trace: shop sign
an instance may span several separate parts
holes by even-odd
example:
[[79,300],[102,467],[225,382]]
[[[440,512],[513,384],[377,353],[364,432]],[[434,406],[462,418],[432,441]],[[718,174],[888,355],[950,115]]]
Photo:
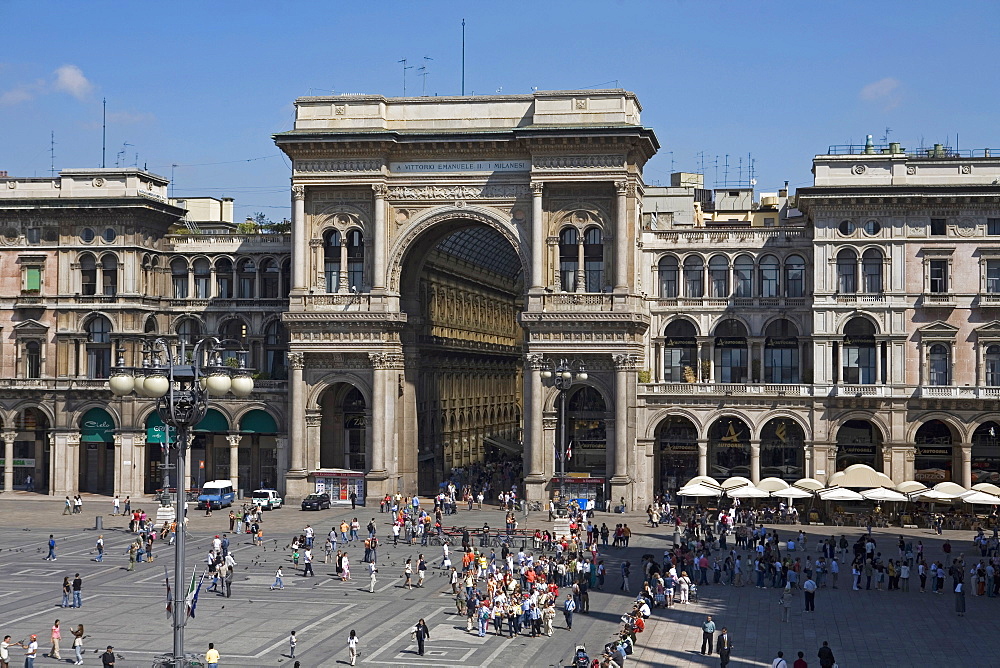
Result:
[[668,337],[664,339],[664,347],[696,347],[697,342],[695,337]]
[[715,340],[715,346],[721,348],[747,348],[747,339],[740,337],[733,338],[723,337],[717,337]]
[[[33,458],[14,458],[13,461],[13,467],[18,468],[34,468],[36,464],[36,460]],[[5,459],[0,457],[0,467],[5,466]]]

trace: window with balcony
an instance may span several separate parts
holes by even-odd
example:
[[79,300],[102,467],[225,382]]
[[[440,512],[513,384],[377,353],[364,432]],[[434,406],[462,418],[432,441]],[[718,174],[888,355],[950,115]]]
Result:
[[799,382],[799,353],[798,330],[793,323],[786,319],[778,319],[769,324],[765,330],[764,361],[764,383],[794,384]]
[[670,256],[666,256],[661,258],[658,264],[659,296],[666,299],[672,299],[679,296],[678,287],[678,280],[679,266],[677,258]]
[[716,255],[710,259],[708,268],[709,278],[710,297],[722,299],[728,298],[729,294],[729,287],[728,283],[729,273],[729,267],[728,258],[721,255]]
[[347,270],[348,288],[357,290],[359,293],[363,288],[364,246],[361,230],[353,229],[348,231],[346,235],[347,255]]
[[693,324],[686,320],[676,320],[667,325],[664,331],[664,355],[663,359],[664,381],[675,383],[696,381],[699,371],[696,358],[697,350],[696,330]]
[[604,291],[604,248],[601,228],[591,227],[585,230],[583,240],[584,270],[585,268],[586,291],[592,293],[599,293]]
[[733,275],[734,285],[734,296],[738,298],[753,298],[753,281],[754,263],[752,258],[747,255],[742,255],[737,257],[734,263]]
[[786,297],[793,298],[801,298],[805,296],[805,275],[806,271],[804,259],[800,256],[796,255],[791,255],[785,261],[785,291]]
[[216,279],[217,297],[221,299],[233,299],[233,266],[231,261],[226,258],[222,258],[216,261]]
[[857,255],[853,250],[847,249],[843,249],[838,253],[836,258],[837,276],[837,292],[841,294],[855,294],[857,291]]
[[324,266],[325,288],[327,293],[335,293],[339,290],[340,278],[340,273],[342,269],[341,260],[341,236],[338,230],[328,230],[324,237]]
[[244,259],[239,261],[237,268],[237,292],[236,297],[239,299],[252,299],[256,298],[256,281],[257,275],[256,266],[252,259]]
[[936,343],[930,346],[928,357],[928,385],[945,386],[950,385],[950,351],[948,346],[942,343]]
[[[236,359],[237,363],[240,359],[239,350],[245,351],[249,350],[248,345],[248,328],[246,322],[239,318],[233,318],[224,322],[220,328],[219,333],[220,338],[225,340],[227,349],[221,354],[224,360]],[[252,366],[252,360],[248,359],[246,361],[248,366]]]
[[986,348],[984,359],[985,371],[985,381],[987,386],[994,387],[1000,387],[1000,345],[991,345]]
[[182,258],[176,258],[170,263],[173,299],[184,299],[189,296],[188,287],[188,265],[186,260]]
[[744,383],[749,382],[748,367],[747,330],[743,323],[734,319],[728,319],[718,325],[715,332],[715,351],[716,381],[722,383]]
[[947,294],[949,290],[948,260],[931,260],[928,264],[929,292],[933,294]]
[[101,264],[102,294],[106,296],[114,296],[117,294],[118,282],[118,262],[117,257],[111,254],[108,254],[102,257]]
[[206,258],[198,258],[193,262],[194,280],[194,296],[199,299],[207,299],[211,297],[211,266],[209,262]]
[[86,325],[87,339],[86,347],[87,357],[87,373],[90,378],[99,379],[109,377],[111,368],[111,323],[106,317],[98,315],[91,319]]
[[41,377],[41,344],[37,341],[27,341],[24,345],[24,377],[30,379],[36,379]]
[[760,260],[761,298],[773,298],[779,296],[779,275],[780,273],[778,260],[773,256],[769,255],[764,257]]
[[996,294],[1000,293],[1000,259],[991,259],[986,261],[985,272],[985,292],[992,294]]
[[562,230],[559,236],[560,282],[562,290],[566,292],[575,292],[577,288],[577,273],[579,266],[578,233],[575,228],[569,227]]
[[865,318],[856,317],[850,320],[845,327],[845,334],[843,343],[842,382],[849,384],[876,384],[876,353],[875,330],[874,325]]
[[96,259],[91,255],[87,254],[80,258],[81,286],[81,294],[90,296],[97,294],[97,266]]
[[272,379],[282,380],[287,378],[286,362],[287,354],[287,334],[279,320],[272,320],[265,329],[264,346],[265,362],[263,371]]
[[177,333],[179,341],[183,343],[187,346],[193,346],[201,336],[201,325],[199,321],[194,318],[189,317],[180,321],[177,326]]
[[684,264],[685,297],[692,298],[700,298],[704,296],[703,283],[704,266],[701,258],[697,256],[690,256],[685,259]]
[[878,250],[870,249],[863,253],[862,260],[863,292],[869,294],[881,294],[883,291],[882,268],[883,264],[883,256]]
[[268,299],[275,299],[279,296],[280,286],[280,268],[275,260],[269,258],[264,260],[260,263],[261,285],[261,292],[260,297]]

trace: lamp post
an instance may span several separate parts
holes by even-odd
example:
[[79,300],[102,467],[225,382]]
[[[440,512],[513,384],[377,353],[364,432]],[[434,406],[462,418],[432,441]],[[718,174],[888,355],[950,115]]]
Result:
[[543,368],[540,372],[541,377],[547,380],[551,379],[553,384],[560,391],[560,483],[559,487],[560,503],[566,503],[565,496],[566,458],[566,402],[567,392],[576,381],[587,381],[588,375],[581,360],[568,360],[564,358],[557,361],[547,359],[543,361],[547,368]]
[[162,338],[143,342],[142,367],[126,367],[121,351],[108,384],[115,397],[126,397],[134,392],[136,396],[155,399],[159,416],[166,427],[167,438],[166,447],[170,449],[169,435],[172,430],[177,435],[173,448],[175,456],[174,481],[176,492],[175,509],[176,533],[174,567],[175,571],[172,626],[173,632],[173,664],[178,668],[185,666],[184,629],[186,622],[185,593],[182,587],[185,559],[185,520],[186,495],[184,476],[190,429],[204,418],[207,412],[209,399],[223,396],[230,392],[240,398],[249,396],[253,390],[253,380],[245,364],[246,351],[236,350],[239,361],[235,368],[224,363],[223,352],[228,351],[227,342],[211,336],[198,341],[190,352],[185,341],[172,345]]

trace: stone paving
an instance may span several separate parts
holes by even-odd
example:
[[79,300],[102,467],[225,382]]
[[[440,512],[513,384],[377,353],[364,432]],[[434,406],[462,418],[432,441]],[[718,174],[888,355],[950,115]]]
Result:
[[[559,614],[553,638],[478,636],[465,632],[465,617],[458,617],[443,572],[432,567],[425,589],[402,589],[402,560],[422,552],[436,565],[440,560],[440,547],[382,547],[377,592],[369,594],[360,545],[351,546],[353,582],[334,580],[332,565],[316,564],[316,578],[305,579],[292,569],[283,545],[308,522],[321,534],[344,517],[358,517],[363,527],[374,516],[381,536],[386,534],[385,515],[360,508],[305,513],[293,506],[265,514],[265,549],[252,546],[240,535],[232,546],[239,564],[230,600],[202,591],[196,618],[187,622],[187,651],[202,651],[213,641],[222,654],[222,666],[291,666],[286,639],[290,629],[299,632],[296,658],[304,667],[346,665],[346,636],[354,628],[361,638],[360,666],[536,666],[544,668],[568,665],[575,643],[584,642],[593,654],[619,627],[619,617],[631,607],[631,596],[618,591],[620,564],[625,557],[637,566],[643,553],[661,554],[670,539],[665,530],[644,528],[641,517],[598,514],[597,522],[627,521],[634,530],[631,547],[603,555],[609,574],[607,591],[592,593],[590,615],[576,614],[573,631],[568,633]],[[902,592],[851,591],[849,574],[841,574],[840,589],[818,592],[815,613],[805,614],[801,597],[795,600],[791,623],[779,623],[778,590],[716,586],[702,587],[699,602],[655,611],[627,666],[719,666],[719,658],[699,655],[703,615],[712,614],[720,628],[728,625],[735,649],[730,666],[769,666],[779,648],[791,664],[797,651],[803,651],[810,666],[818,666],[815,653],[823,640],[829,640],[841,667],[875,666],[995,665],[992,640],[1000,633],[1000,600],[967,596],[967,616],[955,616],[953,594]],[[116,667],[150,666],[153,655],[171,648],[170,626],[164,612],[163,565],[173,572],[173,549],[158,545],[156,560],[129,574],[124,550],[131,539],[124,518],[110,518],[108,497],[87,497],[83,515],[62,516],[62,500],[16,493],[0,496],[0,632],[19,639],[33,632],[39,635],[40,653],[48,651],[49,628],[56,617],[63,621],[63,663],[71,656],[69,627],[83,622],[88,630],[86,665],[100,665],[94,650],[113,644],[122,656]],[[227,512],[216,512],[212,518],[190,511],[188,568],[202,564],[212,536],[228,528]],[[77,572],[84,576],[84,606],[81,611],[60,609],[60,578]],[[495,509],[460,513],[446,524],[501,527],[503,514]],[[94,519],[101,509],[107,550],[104,564],[93,563]],[[418,656],[408,630],[422,616],[431,630],[425,656]],[[902,533],[923,541],[928,558],[943,558],[942,540],[925,531],[909,530]],[[944,532],[958,551],[972,558],[971,532]],[[884,553],[894,555],[898,530],[874,531]],[[44,561],[47,534],[54,532],[59,544],[57,562]],[[285,566],[285,591],[268,591],[278,562]],[[520,526],[549,528],[543,514],[534,514]],[[826,527],[805,527],[813,546],[816,536],[830,535]],[[61,663],[39,655],[38,667]],[[21,664],[22,651],[14,649],[12,665]],[[848,529],[849,540],[862,530]],[[639,569],[633,568],[633,592]]]

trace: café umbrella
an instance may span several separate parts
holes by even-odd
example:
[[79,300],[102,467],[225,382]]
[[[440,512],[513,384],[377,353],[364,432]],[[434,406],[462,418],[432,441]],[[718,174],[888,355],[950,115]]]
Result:
[[882,487],[862,491],[861,496],[865,499],[880,502],[904,502],[908,500],[907,496],[897,491]]
[[814,497],[814,492],[807,490],[792,486],[788,488],[772,492],[771,495],[775,497],[779,497],[789,499],[802,499]]
[[975,505],[1000,505],[1000,497],[980,491],[975,490],[960,497],[963,502]]
[[817,496],[824,501],[858,501],[863,500],[861,494],[852,490],[844,488],[832,488],[824,490],[817,491]]
[[678,490],[677,495],[680,496],[703,497],[719,497],[724,491],[720,488],[712,487],[703,483],[697,483],[699,484],[689,485]]
[[767,498],[770,493],[753,486],[744,486],[726,490],[726,495],[731,498],[738,498],[742,499],[747,498]]

